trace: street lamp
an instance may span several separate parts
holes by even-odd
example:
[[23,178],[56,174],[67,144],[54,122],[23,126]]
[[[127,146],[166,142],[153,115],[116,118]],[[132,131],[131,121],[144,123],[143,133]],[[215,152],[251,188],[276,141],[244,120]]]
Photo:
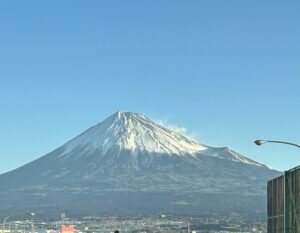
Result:
[[272,143],[277,143],[286,144],[298,147],[299,149],[300,147],[300,145],[293,143],[282,141],[265,140],[264,140],[256,140],[254,143],[259,146],[260,145],[271,142]]
[[[16,214],[13,215],[9,216],[8,216],[5,218],[4,219],[2,225],[2,233],[4,233],[5,224],[7,220],[11,217],[15,217],[16,216],[21,215],[24,213],[20,213]],[[35,216],[35,213],[33,212],[29,213],[26,213],[26,215],[29,215],[33,217]]]
[[168,215],[164,214],[160,214],[159,217],[162,218],[175,218],[180,219],[185,221],[187,225],[187,232],[190,233],[190,224],[186,218],[177,216]]
[[[267,197],[268,195],[268,232],[276,232],[273,230],[282,229],[283,233],[290,232],[299,232],[300,226],[298,220],[300,216],[298,210],[299,196],[299,184],[295,181],[299,179],[299,175],[298,171],[300,167],[299,166],[286,171],[285,171],[283,176],[274,179],[268,182]],[[300,145],[294,143],[282,141],[262,140],[256,140],[254,143],[258,146],[269,142],[274,143],[286,144],[300,148]],[[280,215],[277,213],[284,213]]]

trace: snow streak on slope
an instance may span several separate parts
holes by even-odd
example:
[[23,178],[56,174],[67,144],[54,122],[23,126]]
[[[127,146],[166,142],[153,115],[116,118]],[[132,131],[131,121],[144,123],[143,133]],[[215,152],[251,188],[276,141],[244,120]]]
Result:
[[234,151],[227,147],[216,148],[212,147],[208,147],[206,151],[205,152],[206,155],[217,157],[222,159],[229,160],[236,162],[239,162],[251,165],[262,166],[266,166],[254,160],[248,158]]

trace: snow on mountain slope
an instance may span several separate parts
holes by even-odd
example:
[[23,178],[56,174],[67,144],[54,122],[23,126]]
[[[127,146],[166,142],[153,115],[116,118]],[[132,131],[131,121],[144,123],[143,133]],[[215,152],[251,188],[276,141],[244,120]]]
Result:
[[251,165],[262,166],[269,167],[254,160],[248,158],[234,151],[227,147],[216,148],[212,147],[208,147],[205,152],[206,155],[217,157],[223,159],[239,162]]
[[[262,164],[241,155],[227,148],[215,148],[199,143],[192,139],[188,138],[165,127],[151,120],[142,114],[127,112],[117,112],[102,122],[90,128],[86,131],[63,146],[63,152],[57,158],[64,160],[70,158],[70,155],[75,160],[83,156],[86,157],[94,151],[98,151],[99,156],[102,157],[113,147],[117,147],[119,151],[124,150],[128,150],[133,152],[133,154],[137,155],[142,152],[152,153],[166,155],[183,155],[195,156],[200,154],[202,155],[218,157],[224,159],[253,165],[262,166]],[[77,153],[71,153],[76,149]]]
[[186,154],[193,154],[206,149],[207,147],[170,130],[152,121],[148,118],[141,114],[136,113],[122,112],[117,112],[102,122],[89,129],[82,134],[72,140],[65,145],[65,150],[61,157],[65,156],[76,147],[84,147],[84,152],[101,148],[103,156],[112,146],[117,145],[121,149],[125,149],[133,151],[144,151],[165,154],[177,154],[181,155]]

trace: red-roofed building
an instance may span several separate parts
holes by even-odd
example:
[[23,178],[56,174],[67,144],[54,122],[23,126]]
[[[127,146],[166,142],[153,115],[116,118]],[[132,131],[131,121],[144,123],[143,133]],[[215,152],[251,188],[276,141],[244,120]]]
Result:
[[74,226],[73,225],[65,226],[64,225],[60,227],[60,233],[74,233]]

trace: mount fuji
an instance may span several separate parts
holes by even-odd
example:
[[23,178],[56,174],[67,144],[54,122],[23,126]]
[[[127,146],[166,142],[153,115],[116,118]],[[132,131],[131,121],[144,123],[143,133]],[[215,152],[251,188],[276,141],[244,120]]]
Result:
[[217,212],[226,214],[234,212],[260,214],[265,213],[266,181],[281,174],[267,166],[241,155],[226,147],[217,148],[205,145],[173,131],[151,120],[142,114],[127,112],[117,112],[100,123],[90,128],[81,134],[55,150],[34,161],[7,173],[0,175],[0,213],[5,214],[35,209],[34,210],[50,214],[65,212],[78,216],[89,215],[148,215],[162,212],[176,214],[199,215]]

